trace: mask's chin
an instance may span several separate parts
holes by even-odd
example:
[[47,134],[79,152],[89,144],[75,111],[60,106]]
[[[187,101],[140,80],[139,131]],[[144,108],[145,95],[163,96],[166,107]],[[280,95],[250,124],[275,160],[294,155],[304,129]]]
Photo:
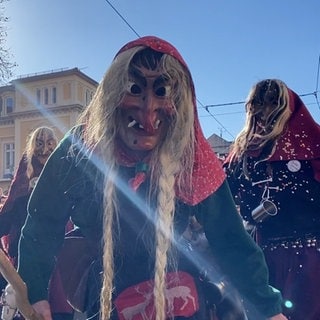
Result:
[[156,147],[160,140],[160,139],[159,135],[155,134],[156,135],[149,135],[145,130],[141,129],[128,128],[130,129],[123,131],[125,132],[120,133],[120,138],[125,146],[127,147],[128,151],[137,152],[148,152],[152,150]]
[[37,155],[37,158],[40,163],[44,165],[48,159],[49,157],[49,155]]
[[[136,120],[132,120],[129,122],[123,122],[123,125],[119,129],[118,134],[118,138],[127,155],[131,155],[135,158],[137,157],[142,159],[146,156],[160,144],[163,138],[163,129],[161,124],[158,129],[149,130],[145,130],[145,128],[137,122],[135,123]],[[132,125],[128,126],[128,123]]]
[[117,149],[120,155],[123,155],[129,162],[138,163],[136,162],[144,161],[148,156],[152,150],[153,149],[149,150],[144,147],[138,146],[135,144],[133,145],[123,140],[122,135],[121,136],[119,135],[117,139]]

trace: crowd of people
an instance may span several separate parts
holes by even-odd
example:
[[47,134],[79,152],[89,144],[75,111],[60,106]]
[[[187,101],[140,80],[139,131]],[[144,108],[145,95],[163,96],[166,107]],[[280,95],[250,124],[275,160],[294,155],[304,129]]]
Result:
[[[234,141],[228,157],[222,165],[202,133],[197,113],[195,90],[191,74],[183,58],[175,47],[166,41],[153,36],[146,36],[127,43],[119,50],[99,85],[91,102],[80,116],[77,123],[56,146],[56,142],[51,144],[50,157],[43,162],[40,171],[23,175],[29,178],[39,177],[32,191],[29,184],[21,205],[21,215],[12,252],[7,250],[28,289],[28,297],[36,313],[45,320],[68,319],[69,313],[57,317],[49,297],[53,275],[60,274],[69,305],[85,314],[88,319],[133,320],[143,319],[236,320],[281,320],[320,319],[320,309],[316,294],[320,279],[319,211],[320,203],[320,169],[319,126],[312,118],[299,97],[280,80],[268,79],[257,83],[250,92],[245,106],[247,115],[245,126]],[[233,314],[219,313],[221,298],[212,300],[214,289],[221,289],[221,283],[229,288],[239,307]],[[206,255],[199,255],[190,236],[190,221],[199,226],[206,244]],[[0,215],[0,231],[10,202],[10,195],[18,181],[15,177]],[[66,237],[66,227],[71,220],[74,228]],[[27,164],[31,161],[24,155],[22,162]],[[7,228],[1,236],[9,233]]]

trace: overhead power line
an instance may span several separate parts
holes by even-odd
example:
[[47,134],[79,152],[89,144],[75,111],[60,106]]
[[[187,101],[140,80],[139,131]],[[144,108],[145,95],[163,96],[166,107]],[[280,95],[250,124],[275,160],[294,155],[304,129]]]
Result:
[[317,104],[320,110],[320,106],[317,94],[319,91],[318,92],[319,78],[320,62],[320,54],[319,57],[318,62],[317,73],[316,82],[315,97]]
[[231,102],[227,103],[217,104],[208,105],[204,106],[205,109],[217,107],[226,106],[234,105],[238,105],[242,104],[241,105],[245,103],[245,101],[241,101],[239,102]]
[[[241,101],[237,102],[232,102],[217,104],[206,105],[203,107],[207,110],[209,108],[221,107],[224,106],[238,105],[242,104],[241,105],[245,104],[245,101]],[[316,91],[311,93],[302,94],[298,95],[301,97],[310,96],[315,96],[317,99],[317,93],[320,91]]]
[[141,37],[138,33],[128,22],[121,14],[110,2],[111,1],[106,0],[106,1],[109,5],[117,14],[124,22],[135,34],[136,36],[140,38]]
[[[114,11],[122,20],[134,33],[134,34],[140,38],[141,37],[138,33],[130,24],[117,9],[113,6],[109,0],[105,0]],[[227,132],[234,138],[233,136],[223,125],[212,113],[207,110],[210,116]],[[202,106],[203,107],[204,107],[202,103],[198,101]]]
[[205,109],[208,113],[222,128],[219,129],[224,129],[224,131],[228,133],[233,139],[235,138],[231,132],[216,118],[216,116],[211,113],[207,107],[203,105],[199,99],[197,99],[197,101],[201,107]]
[[[241,105],[245,104],[245,101],[232,102],[217,104],[203,105],[197,98],[197,101],[203,109],[205,109],[212,118],[233,138],[235,137],[226,129],[226,128],[216,117],[216,116],[209,111],[209,108],[221,107],[224,106]],[[318,106],[320,110],[320,106],[318,98],[319,75],[320,69],[320,54],[319,56],[316,83],[316,90],[313,92],[299,95],[300,97],[311,96],[311,95],[315,97],[317,105],[319,105]],[[122,20],[134,33],[137,37],[141,37],[139,34],[123,16],[111,3],[109,0],[105,0],[114,11]]]

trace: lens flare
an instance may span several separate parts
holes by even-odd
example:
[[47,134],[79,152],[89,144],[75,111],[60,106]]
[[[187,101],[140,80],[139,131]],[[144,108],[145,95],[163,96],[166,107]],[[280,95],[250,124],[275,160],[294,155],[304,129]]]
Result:
[[293,303],[289,300],[286,300],[284,303],[285,307],[289,309],[293,307]]

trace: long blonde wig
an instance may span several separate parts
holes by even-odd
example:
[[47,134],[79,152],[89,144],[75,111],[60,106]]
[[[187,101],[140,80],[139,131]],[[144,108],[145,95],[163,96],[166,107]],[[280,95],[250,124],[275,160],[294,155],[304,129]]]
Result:
[[[232,148],[230,164],[234,161],[239,161],[243,160],[243,170],[245,174],[248,174],[246,166],[246,160],[250,152],[258,152],[260,157],[259,162],[268,159],[274,152],[277,140],[283,133],[286,129],[286,125],[291,114],[289,103],[289,95],[287,86],[281,80],[275,79],[267,79],[259,82],[252,87],[246,100],[246,118],[244,127],[240,132],[236,138]],[[263,130],[259,125],[259,120],[264,115]]]
[[[163,142],[156,147],[152,152],[149,164],[151,184],[157,199],[156,207],[155,266],[154,283],[155,281],[154,293],[156,309],[156,320],[162,320],[166,319],[165,302],[165,277],[168,264],[168,256],[173,236],[173,223],[175,204],[175,188],[181,188],[180,184],[188,181],[183,177],[188,176],[191,181],[194,158],[194,120],[195,110],[191,76],[187,70],[176,59],[169,55],[163,54],[158,64],[161,71],[172,83],[172,91],[171,100],[174,107],[174,116]],[[119,170],[119,166],[115,158],[118,116],[118,107],[127,87],[130,65],[134,56],[138,55],[146,48],[141,46],[132,48],[119,54],[111,65],[97,89],[92,101],[79,120],[79,123],[85,124],[84,147],[90,150],[91,155],[98,155],[105,167],[101,169],[105,172],[104,187],[104,207],[103,244],[104,248],[103,259],[103,283],[100,300],[101,304],[101,318],[105,320],[110,318],[112,307],[112,300],[114,269],[114,249],[118,218],[118,209],[115,184],[114,180]]]

